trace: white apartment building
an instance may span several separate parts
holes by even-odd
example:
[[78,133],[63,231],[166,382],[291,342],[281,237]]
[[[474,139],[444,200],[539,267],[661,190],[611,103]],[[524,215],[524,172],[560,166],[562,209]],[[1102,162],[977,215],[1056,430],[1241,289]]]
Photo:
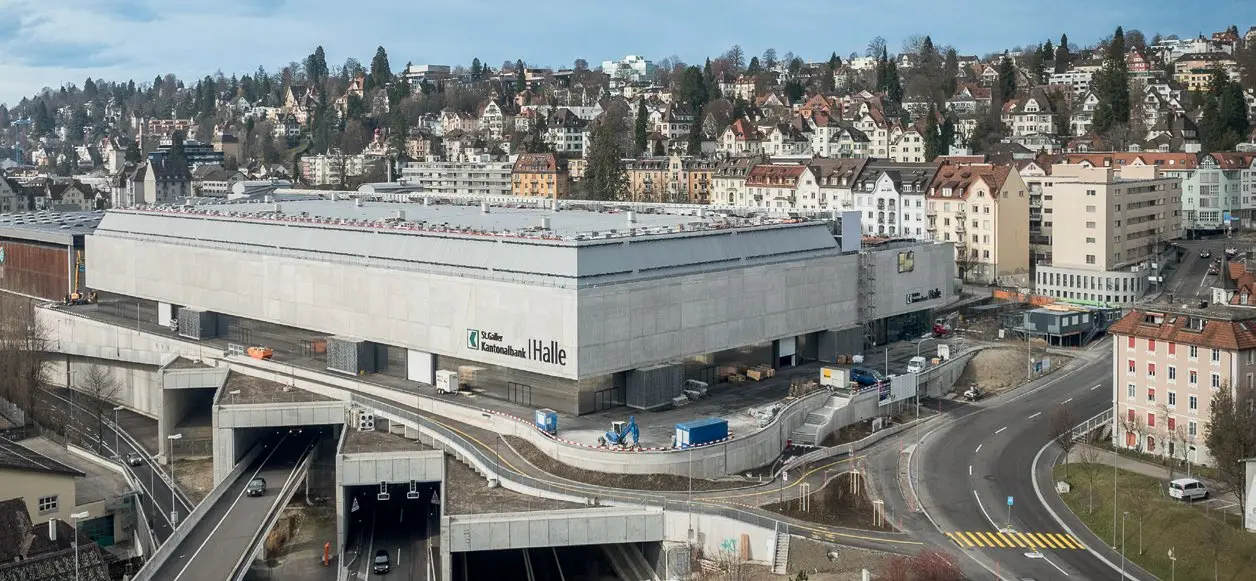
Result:
[[944,163],[940,165],[927,193],[927,229],[936,241],[955,243],[957,276],[968,282],[1025,286],[1029,278],[1029,205],[1025,182],[1015,170],[1006,166]]
[[1157,272],[1151,268],[1169,242],[1181,238],[1181,180],[1164,176],[1155,166],[1091,167],[1081,165],[1055,164],[1044,179],[1043,198],[1050,197],[1051,232],[1049,261],[1039,261],[1036,266],[1034,285],[1037,293],[1053,297],[1065,302],[1107,306],[1130,306],[1150,289],[1149,277]]
[[511,173],[515,161],[492,161],[491,156],[481,155],[470,161],[449,162],[445,161],[428,161],[407,163],[401,169],[401,176],[399,182],[409,187],[417,187],[424,193],[496,196],[511,196]]
[[866,236],[889,237],[907,237],[926,240],[931,238],[928,228],[926,201],[926,195],[937,170],[935,164],[921,163],[914,164],[877,160],[870,160],[857,177],[851,189],[854,209],[861,213],[863,232]]
[[1074,93],[1080,94],[1090,90],[1093,78],[1093,72],[1086,70],[1070,70],[1059,73],[1052,73],[1048,78],[1048,84],[1053,85],[1065,85],[1070,87]]
[[602,72],[614,79],[630,82],[644,82],[652,80],[655,73],[655,64],[649,60],[637,55],[628,55],[622,59],[615,61],[611,60],[603,61],[601,68]]
[[307,185],[312,186],[335,185],[343,185],[343,178],[362,176],[365,171],[366,164],[364,155],[347,155],[334,153],[302,157],[300,163],[301,179]]

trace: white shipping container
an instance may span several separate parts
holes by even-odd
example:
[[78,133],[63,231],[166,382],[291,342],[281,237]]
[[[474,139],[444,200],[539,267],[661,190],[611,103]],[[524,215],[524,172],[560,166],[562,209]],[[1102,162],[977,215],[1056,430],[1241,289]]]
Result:
[[842,368],[822,367],[820,373],[820,383],[822,386],[829,387],[843,388],[848,387],[850,382],[848,370]]
[[439,370],[436,373],[436,388],[438,393],[455,393],[459,391],[459,375],[457,371]]

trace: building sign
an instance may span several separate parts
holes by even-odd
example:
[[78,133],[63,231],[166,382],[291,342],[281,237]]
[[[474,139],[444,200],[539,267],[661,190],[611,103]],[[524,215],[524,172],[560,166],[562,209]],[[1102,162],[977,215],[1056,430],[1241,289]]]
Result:
[[5,261],[5,250],[3,246],[0,246],[0,265],[3,265]]
[[513,345],[507,344],[503,335],[497,332],[467,329],[467,348],[476,351],[481,351],[495,354],[562,366],[566,366],[567,352],[560,347],[557,341],[546,341],[538,339],[528,339],[524,345]]
[[897,257],[898,259],[898,272],[903,273],[912,272],[914,269],[914,251],[903,251],[898,253]]
[[906,295],[906,303],[910,305],[915,303],[938,299],[942,299],[942,292],[939,287],[923,293],[918,291],[914,291]]

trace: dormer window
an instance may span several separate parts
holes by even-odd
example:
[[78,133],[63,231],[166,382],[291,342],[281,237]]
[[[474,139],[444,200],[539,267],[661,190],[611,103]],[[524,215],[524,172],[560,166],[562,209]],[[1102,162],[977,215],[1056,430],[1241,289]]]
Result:
[[1199,332],[1203,332],[1205,324],[1205,319],[1198,317],[1188,317],[1185,325],[1188,330]]
[[1164,320],[1164,315],[1159,313],[1146,313],[1143,315],[1142,324],[1154,325],[1158,326],[1162,324]]

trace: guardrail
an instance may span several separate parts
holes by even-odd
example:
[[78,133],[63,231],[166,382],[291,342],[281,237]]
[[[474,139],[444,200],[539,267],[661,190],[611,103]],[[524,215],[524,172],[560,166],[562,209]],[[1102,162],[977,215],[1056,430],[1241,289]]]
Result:
[[252,562],[259,549],[263,549],[264,540],[278,520],[279,515],[292,499],[297,489],[296,484],[306,476],[313,457],[312,451],[317,443],[316,439],[306,450],[280,491],[275,501],[267,513],[260,527],[256,530],[245,551],[233,566],[231,580],[236,581],[242,581],[248,573]]
[[227,477],[209,493],[209,495],[196,506],[192,513],[173,530],[170,536],[144,565],[136,573],[133,581],[147,581],[168,560],[190,531],[196,527],[206,514],[222,497],[230,487],[248,467],[259,456],[263,449],[262,444],[256,444],[241,460]]
[[1071,440],[1076,441],[1081,439],[1091,432],[1111,423],[1113,419],[1113,409],[1109,408],[1097,415],[1074,427],[1070,432],[1070,436]]

